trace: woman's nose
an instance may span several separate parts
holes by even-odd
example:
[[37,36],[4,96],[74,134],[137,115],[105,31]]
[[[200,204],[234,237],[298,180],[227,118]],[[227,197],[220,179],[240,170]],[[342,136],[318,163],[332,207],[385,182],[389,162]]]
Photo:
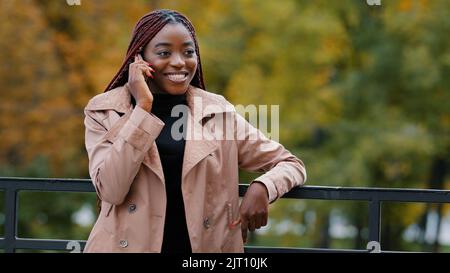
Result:
[[174,66],[175,67],[184,67],[185,63],[183,59],[180,55],[181,54],[173,54],[171,59],[170,61],[170,65]]

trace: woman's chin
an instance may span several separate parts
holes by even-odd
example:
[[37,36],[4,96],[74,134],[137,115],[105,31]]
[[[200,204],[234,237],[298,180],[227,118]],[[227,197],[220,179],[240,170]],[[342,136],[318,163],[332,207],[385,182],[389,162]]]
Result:
[[164,89],[165,93],[167,93],[173,95],[181,95],[185,93],[186,93],[187,90],[189,86],[184,87],[180,88],[181,87],[175,88],[169,88],[171,87]]
[[150,84],[149,87],[152,92],[158,94],[158,93],[162,94],[181,95],[185,93],[188,90],[189,86],[190,85],[184,86],[178,86],[166,85],[162,86],[160,85]]

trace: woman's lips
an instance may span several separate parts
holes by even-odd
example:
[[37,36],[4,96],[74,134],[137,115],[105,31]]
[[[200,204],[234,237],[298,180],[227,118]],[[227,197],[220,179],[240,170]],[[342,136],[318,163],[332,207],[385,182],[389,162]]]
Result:
[[179,84],[180,83],[184,83],[188,78],[188,73],[184,72],[179,72],[175,73],[164,73],[164,74],[171,82]]

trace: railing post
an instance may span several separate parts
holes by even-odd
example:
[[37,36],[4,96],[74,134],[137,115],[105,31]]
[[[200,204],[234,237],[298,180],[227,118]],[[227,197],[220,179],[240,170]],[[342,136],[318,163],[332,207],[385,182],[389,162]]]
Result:
[[373,241],[377,242],[381,245],[380,239],[380,235],[381,209],[381,205],[380,200],[376,199],[374,199],[369,202],[369,241]]
[[18,206],[17,199],[17,188],[7,188],[5,192],[5,233],[4,241],[5,243],[5,247],[4,249],[6,253],[14,253],[16,245],[17,227],[17,210]]

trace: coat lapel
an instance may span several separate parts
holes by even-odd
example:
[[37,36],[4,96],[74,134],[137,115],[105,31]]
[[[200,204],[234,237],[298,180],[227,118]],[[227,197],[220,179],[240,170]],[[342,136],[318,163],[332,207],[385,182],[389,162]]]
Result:
[[187,100],[188,106],[187,130],[182,172],[182,180],[184,180],[187,175],[199,162],[219,148],[220,143],[204,126],[204,120],[218,114],[234,110],[233,106],[220,96],[210,93],[194,87],[190,87],[187,93]]
[[216,139],[215,141],[207,130],[203,130],[201,123],[197,122],[189,108],[189,112],[187,120],[187,130],[185,148],[183,161],[182,174],[182,180],[184,180],[186,176],[192,168],[203,159],[216,150],[219,146]]

